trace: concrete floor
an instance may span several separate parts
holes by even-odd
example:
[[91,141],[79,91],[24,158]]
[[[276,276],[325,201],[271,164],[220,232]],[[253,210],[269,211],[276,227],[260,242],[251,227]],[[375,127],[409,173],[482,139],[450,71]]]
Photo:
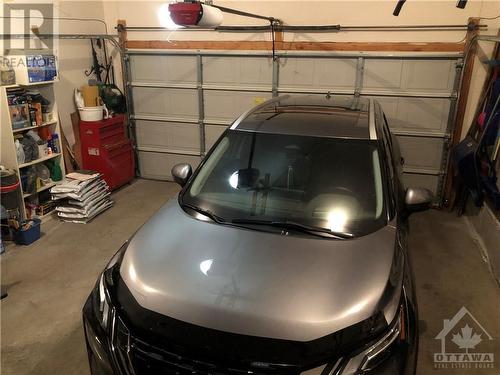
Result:
[[[96,279],[108,260],[124,241],[164,203],[178,191],[177,185],[169,183],[139,180],[114,194],[115,206],[87,225],[63,223],[53,220],[43,225],[44,237],[29,247],[10,246],[1,258],[2,284],[8,288],[9,296],[1,302],[1,373],[6,375],[38,374],[89,374],[81,322],[81,308]],[[416,278],[421,324],[421,335],[418,374],[500,374],[500,290],[489,273],[478,246],[472,237],[464,220],[446,212],[431,211],[413,216],[410,244]],[[488,351],[494,351],[496,359],[496,370],[483,369],[479,370],[434,369],[433,354],[441,348],[435,337],[443,327],[443,320],[452,318],[463,305],[468,309],[495,340],[488,342]]]

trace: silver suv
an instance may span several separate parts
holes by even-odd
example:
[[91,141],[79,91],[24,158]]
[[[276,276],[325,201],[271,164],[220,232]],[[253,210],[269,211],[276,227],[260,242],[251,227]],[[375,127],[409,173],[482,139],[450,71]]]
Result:
[[407,219],[410,213],[428,208],[433,196],[429,191],[419,188],[404,189],[401,181],[403,160],[377,101],[356,97],[328,96],[282,96],[264,103],[239,117],[219,139],[195,172],[186,164],[175,165],[172,176],[183,187],[177,199],[166,204],[116,253],[98,280],[83,309],[84,323],[90,366],[93,374],[200,374],[204,375],[281,374],[294,375],[411,374],[415,372],[418,339],[416,299],[407,245]]

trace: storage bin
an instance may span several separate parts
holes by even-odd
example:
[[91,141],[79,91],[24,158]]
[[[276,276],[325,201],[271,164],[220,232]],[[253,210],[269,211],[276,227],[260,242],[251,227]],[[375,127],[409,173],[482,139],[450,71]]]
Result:
[[78,108],[81,121],[89,122],[93,122],[100,121],[103,119],[104,115],[104,107],[102,106],[91,106],[93,107],[88,107]]
[[35,218],[31,220],[34,224],[30,226],[27,230],[14,230],[13,233],[15,243],[19,245],[28,245],[34,242],[39,239],[41,234],[40,228],[41,220],[36,218]]

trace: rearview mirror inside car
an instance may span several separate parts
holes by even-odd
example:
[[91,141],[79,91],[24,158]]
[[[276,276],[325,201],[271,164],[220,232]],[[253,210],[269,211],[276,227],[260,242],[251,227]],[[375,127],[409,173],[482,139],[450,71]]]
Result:
[[258,181],[260,174],[260,173],[259,169],[253,168],[245,168],[247,169],[242,169],[238,170],[238,182],[237,187],[240,188],[254,188],[256,185]]
[[192,174],[192,166],[186,163],[181,163],[173,166],[171,170],[171,174],[175,182],[179,184],[182,188],[185,185]]
[[405,204],[407,209],[410,213],[415,212],[423,211],[429,209],[432,202],[433,202],[434,196],[430,190],[423,188],[417,187],[419,188],[408,188],[406,192],[405,200]]

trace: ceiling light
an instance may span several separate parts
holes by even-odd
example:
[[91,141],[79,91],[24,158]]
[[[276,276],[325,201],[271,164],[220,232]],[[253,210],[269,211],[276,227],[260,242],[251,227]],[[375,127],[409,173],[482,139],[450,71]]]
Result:
[[345,229],[345,224],[347,223],[348,217],[346,210],[340,208],[336,208],[327,213],[327,226],[331,231],[338,232],[343,232]]
[[172,20],[171,15],[169,8],[169,4],[162,4],[158,9],[157,14],[159,22],[161,26],[171,30],[175,30],[181,27],[178,25]]
[[238,187],[238,171],[236,171],[230,176],[229,181],[230,186],[235,189]]
[[213,259],[209,259],[202,261],[199,266],[201,272],[206,276],[208,276],[208,272],[211,268],[213,263]]

